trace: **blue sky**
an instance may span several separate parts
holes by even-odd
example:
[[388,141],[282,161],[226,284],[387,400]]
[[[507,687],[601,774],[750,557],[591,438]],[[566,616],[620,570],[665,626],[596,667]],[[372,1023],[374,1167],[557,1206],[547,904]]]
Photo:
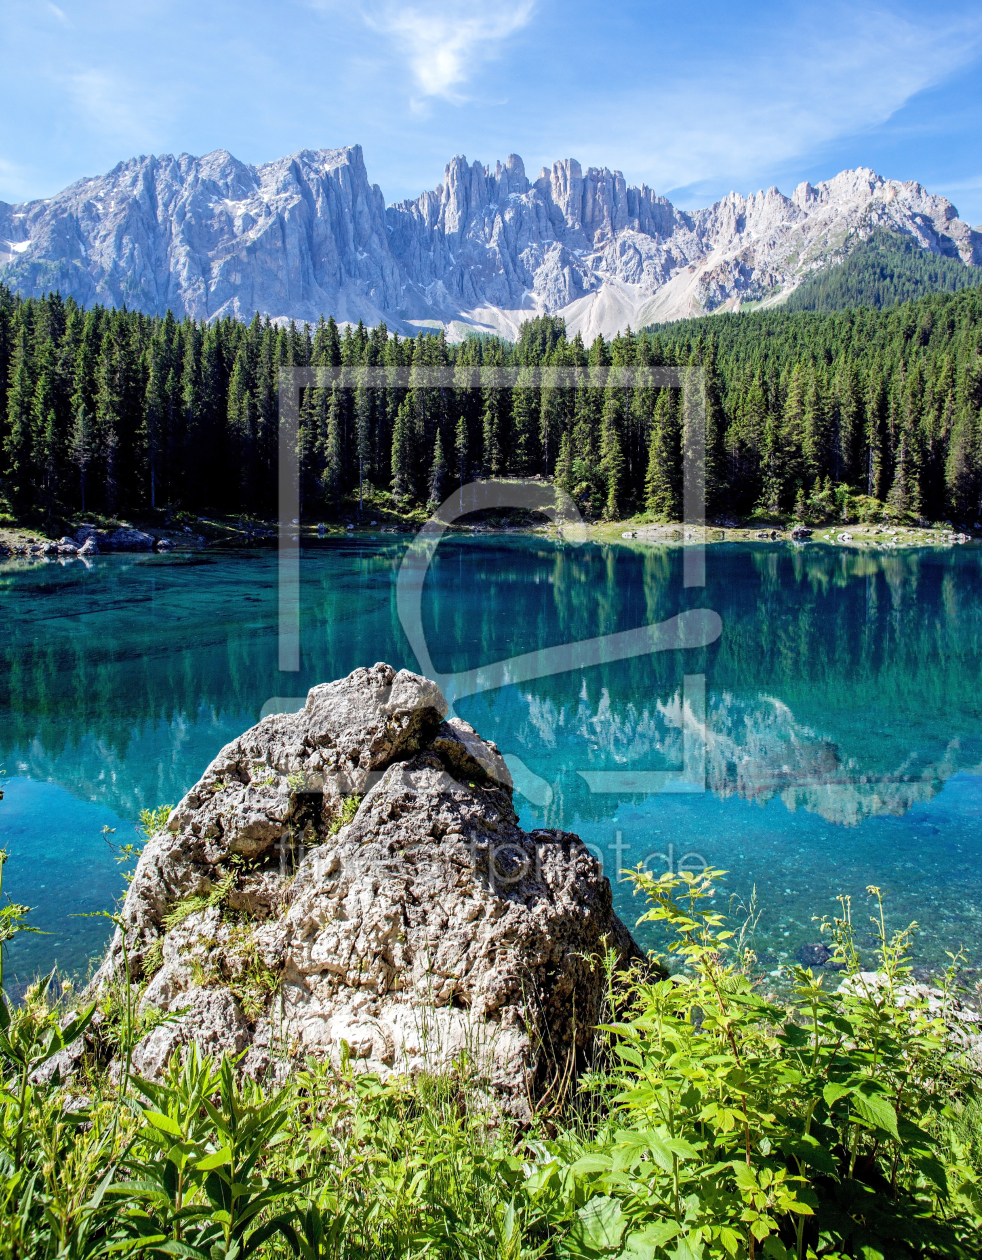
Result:
[[950,198],[972,224],[982,223],[982,4],[954,0],[942,6],[906,3],[718,3],[584,3],[579,0],[501,0],[489,5],[414,0],[58,0],[0,0],[3,73],[0,88],[0,199],[15,201],[51,195],[75,179],[103,172],[132,154],[227,149],[243,160],[260,163],[299,149],[362,143],[370,175],[391,201],[439,184],[446,161],[456,152],[491,163],[517,151],[531,176],[560,156],[612,167],[691,208],[727,193],[826,178],[847,167],[870,166],[890,178],[913,179]]

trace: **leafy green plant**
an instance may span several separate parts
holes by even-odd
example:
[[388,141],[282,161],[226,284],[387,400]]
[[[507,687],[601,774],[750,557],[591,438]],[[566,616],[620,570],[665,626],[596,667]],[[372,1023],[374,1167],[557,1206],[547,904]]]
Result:
[[173,809],[173,805],[163,805],[153,809],[142,809],[139,814],[140,824],[140,829],[147,840],[158,832],[165,829],[169,816]]
[[192,1051],[181,1068],[174,1061],[168,1082],[158,1085],[140,1080],[133,1082],[147,1101],[139,1108],[142,1122],[138,1140],[124,1164],[132,1179],[118,1183],[109,1192],[123,1199],[119,1228],[113,1242],[114,1250],[186,1257],[190,1260],[245,1260],[288,1223],[291,1214],[271,1212],[299,1187],[299,1183],[273,1180],[260,1171],[261,1161],[287,1122],[289,1091],[277,1091],[265,1099],[255,1086],[239,1085],[232,1063],[226,1058],[217,1070]]
[[197,894],[186,897],[174,904],[165,915],[163,920],[166,931],[170,931],[192,915],[205,909],[222,906],[237,882],[237,872],[233,870],[223,875],[207,894]]
[[351,795],[343,798],[340,814],[329,824],[328,831],[330,835],[335,835],[346,825],[352,821],[356,814],[363,798],[357,795]]
[[829,929],[847,978],[840,992],[829,994],[814,973],[798,967],[791,972],[791,997],[783,1004],[758,994],[744,954],[734,953],[734,934],[710,903],[720,871],[632,877],[651,904],[643,919],[667,929],[674,972],[667,981],[636,981],[630,1010],[607,1027],[618,1068],[595,1074],[588,1085],[608,1099],[608,1117],[588,1139],[571,1148],[552,1142],[530,1181],[534,1193],[547,1196],[553,1220],[572,1220],[564,1254],[581,1257],[604,1254],[720,1257],[967,1256],[979,1216],[965,1191],[967,1171],[941,1161],[938,1132],[948,1100],[972,1091],[968,1072],[945,1047],[943,1024],[909,985],[910,931],[888,934],[881,901],[873,924],[878,942],[876,983],[861,968],[848,903]]
[[[99,1036],[116,1051],[122,1071],[110,1078],[96,1060],[79,1089],[35,1069],[71,1035],[78,1011],[62,1010],[49,980],[33,988],[17,1009],[5,1003],[4,1034],[17,1053],[0,1053],[0,1257],[49,1260],[115,1255],[331,1260],[750,1260],[953,1260],[975,1256],[982,1223],[982,1112],[970,1072],[943,1027],[956,960],[934,1011],[910,980],[911,929],[890,933],[878,891],[873,889],[875,962],[863,958],[849,900],[823,927],[843,969],[828,992],[828,975],[793,967],[784,997],[762,996],[751,946],[755,904],[746,907],[747,929],[731,928],[713,903],[720,872],[633,878],[649,903],[644,917],[663,937],[667,968],[615,975],[615,954],[597,961],[607,971],[610,1017],[598,1033],[601,1053],[567,1108],[553,1104],[520,1127],[497,1112],[477,1065],[464,1053],[447,1073],[381,1080],[342,1052],[340,1064],[311,1060],[282,1087],[239,1080],[237,1063],[204,1059],[192,1043],[174,1055],[160,1082],[133,1076],[127,1050],[160,1015],[142,1014],[126,967],[103,991]],[[236,959],[236,975],[218,977],[258,1014],[277,980],[254,955]],[[232,924],[229,944],[248,955],[250,927]]]
[[149,980],[158,972],[163,965],[164,960],[163,947],[163,938],[157,937],[150,943],[143,956],[143,975],[145,979]]

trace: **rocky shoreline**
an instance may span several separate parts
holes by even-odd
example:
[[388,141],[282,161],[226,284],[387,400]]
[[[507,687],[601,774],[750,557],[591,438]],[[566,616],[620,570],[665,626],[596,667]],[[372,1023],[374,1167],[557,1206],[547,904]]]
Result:
[[[680,523],[636,524],[629,522],[587,522],[571,528],[501,523],[455,524],[448,527],[450,533],[465,536],[524,534],[560,540],[624,545],[649,544],[664,546],[714,545],[750,542],[808,544],[846,550],[873,549],[884,551],[924,547],[952,547],[982,542],[982,533],[956,529],[948,523],[912,526],[888,525],[788,526],[782,523],[748,525],[727,521],[704,526],[691,526]],[[56,540],[21,530],[0,531],[0,556],[68,561],[78,557],[85,560],[100,554],[185,552],[222,548],[267,548],[277,543],[277,527],[271,523],[217,531],[206,521],[211,537],[186,526],[179,530],[123,525],[108,528],[84,523]],[[304,525],[296,533],[303,542],[345,537],[412,536],[418,532],[419,524],[375,524]]]

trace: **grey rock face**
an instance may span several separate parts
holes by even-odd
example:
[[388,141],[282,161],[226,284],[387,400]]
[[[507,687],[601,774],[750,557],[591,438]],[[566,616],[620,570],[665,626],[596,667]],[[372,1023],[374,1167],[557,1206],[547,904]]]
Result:
[[492,168],[454,156],[439,187],[386,208],[380,188],[369,181],[360,146],[333,150],[307,150],[259,167],[247,166],[222,149],[197,159],[188,155],[133,158],[102,177],[81,180],[50,200],[0,207],[0,278],[29,295],[56,289],[79,300],[213,319],[229,314],[315,321],[321,314],[413,332],[420,326],[446,326],[454,336],[476,326],[513,335],[523,320],[542,312],[564,314],[572,331],[610,335],[625,326],[783,300],[808,274],[835,261],[847,236],[879,227],[912,235],[923,249],[982,264],[982,233],[959,220],[954,205],[913,183],[884,179],[869,169],[846,171],[816,186],[801,183],[789,199],[774,188],[745,197],[734,192],[706,209],[685,213],[645,186],[629,186],[621,173],[565,159],[530,181],[517,154]]
[[[612,908],[610,887],[593,855],[571,833],[520,830],[512,804],[510,777],[498,750],[458,719],[444,720],[447,707],[438,688],[423,677],[380,664],[311,690],[299,714],[270,716],[222,750],[144,851],[123,908],[130,966],[149,975],[143,1003],[178,1017],[145,1037],[134,1058],[141,1070],[158,1073],[170,1054],[193,1039],[206,1049],[247,1049],[245,1070],[258,1074],[310,1053],[385,1074],[447,1067],[466,1050],[506,1109],[522,1116],[547,1078],[583,1062],[602,1011],[603,975],[590,958],[610,946],[624,962],[640,955]],[[124,938],[118,932],[95,984],[120,970]],[[352,817],[344,805],[353,795],[363,797]]]
[[[103,551],[151,551],[154,546],[154,537],[139,530],[120,527],[112,531],[100,530],[91,525],[82,525],[76,531],[73,542],[84,549],[88,545],[95,549],[90,554],[96,554]],[[72,540],[62,540],[64,544]]]

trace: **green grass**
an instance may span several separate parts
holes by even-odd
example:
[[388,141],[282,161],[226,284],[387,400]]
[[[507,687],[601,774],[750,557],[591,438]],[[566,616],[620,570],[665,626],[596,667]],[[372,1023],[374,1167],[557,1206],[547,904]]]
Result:
[[[0,1001],[0,1257],[37,1260],[107,1256],[181,1256],[189,1260],[312,1259],[627,1260],[817,1260],[975,1257],[982,1220],[982,1117],[971,1068],[944,1034],[944,1023],[909,988],[911,931],[888,934],[877,890],[872,891],[874,957],[860,956],[850,902],[823,928],[843,970],[832,978],[791,969],[783,998],[764,992],[747,938],[712,908],[720,871],[634,879],[651,920],[664,935],[667,981],[642,971],[617,976],[612,955],[594,960],[607,984],[608,1018],[596,1034],[599,1054],[579,1082],[522,1125],[496,1111],[479,1066],[464,1053],[444,1074],[382,1078],[358,1070],[342,1046],[340,1062],[296,1064],[282,1086],[241,1080],[233,1061],[175,1055],[161,1083],[108,1071],[102,1043],[125,1065],[134,1042],[165,1018],[157,1011],[135,1017],[135,992],[120,979],[102,992],[95,1009],[41,981],[18,1007]],[[63,1084],[43,1071],[64,1045],[87,1032],[93,1045],[74,1081]],[[245,1008],[278,982],[258,964],[236,991]],[[0,910],[0,942],[25,929],[23,906]],[[954,967],[945,982],[943,1004],[952,1001]]]

